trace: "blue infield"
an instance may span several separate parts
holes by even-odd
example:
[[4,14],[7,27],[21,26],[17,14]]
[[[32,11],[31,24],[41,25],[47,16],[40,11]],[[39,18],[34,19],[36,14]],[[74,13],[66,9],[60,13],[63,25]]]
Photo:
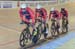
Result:
[[73,38],[75,38],[75,32],[71,32],[69,33],[63,37],[57,39],[53,41],[51,41],[43,45],[40,45],[42,46],[35,48],[38,49],[55,49],[60,46],[61,46],[68,41]]

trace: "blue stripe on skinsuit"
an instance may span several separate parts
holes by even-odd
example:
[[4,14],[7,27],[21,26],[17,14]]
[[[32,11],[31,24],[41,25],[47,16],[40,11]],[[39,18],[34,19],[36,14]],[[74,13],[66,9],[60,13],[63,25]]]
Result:
[[65,36],[57,39],[51,42],[46,43],[48,44],[40,45],[42,46],[35,48],[38,49],[55,49],[60,46],[67,42],[68,41],[73,38],[75,38],[75,33],[73,32],[68,33],[66,36]]
[[22,11],[23,16],[24,14],[28,14],[30,15],[26,15],[25,18],[29,20],[30,19],[31,19],[30,13],[26,10]]

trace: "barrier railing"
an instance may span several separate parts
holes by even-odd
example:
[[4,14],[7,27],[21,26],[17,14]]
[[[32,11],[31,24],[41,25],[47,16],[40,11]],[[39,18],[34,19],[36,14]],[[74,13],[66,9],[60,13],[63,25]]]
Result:
[[0,8],[14,8],[18,7],[22,4],[26,4],[30,6],[36,6],[37,4],[41,4],[43,6],[50,5],[54,6],[52,5],[59,5],[63,3],[66,3],[68,1],[66,0],[62,1],[64,0],[59,1],[61,0],[51,0],[49,1],[0,1]]
[[[30,6],[37,6],[35,5],[39,4],[46,6],[44,5],[50,5],[57,4],[57,0],[53,0],[49,1],[0,1],[0,8],[15,8],[24,3]],[[19,4],[19,5],[18,6],[18,4]]]

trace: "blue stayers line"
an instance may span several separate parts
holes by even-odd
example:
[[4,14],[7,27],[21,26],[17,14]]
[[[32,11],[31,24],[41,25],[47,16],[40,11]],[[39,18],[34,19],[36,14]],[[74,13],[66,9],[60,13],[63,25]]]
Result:
[[73,38],[75,38],[75,32],[71,32],[69,33],[65,36],[61,38],[56,39],[55,41],[49,42],[46,44],[39,46],[41,47],[35,48],[38,49],[54,49],[62,45],[68,41]]

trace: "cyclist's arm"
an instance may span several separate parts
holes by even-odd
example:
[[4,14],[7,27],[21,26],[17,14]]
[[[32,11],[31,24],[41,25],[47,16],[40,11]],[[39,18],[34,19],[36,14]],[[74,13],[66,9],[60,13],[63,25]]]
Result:
[[35,23],[35,18],[36,18],[34,14],[31,16],[32,22],[30,23]]
[[35,18],[38,19],[39,15],[39,14],[40,13],[36,12]]
[[45,12],[43,17],[45,21],[47,18],[47,14],[46,15]]
[[29,24],[29,20],[25,18],[25,15],[23,15],[23,18],[22,18],[24,22],[28,22]]
[[48,19],[47,18],[47,13],[46,9],[42,8],[41,9],[43,13],[44,20]]
[[23,20],[22,17],[23,17],[22,12],[23,11],[19,10],[19,15],[21,19],[22,20]]
[[68,19],[68,11],[66,9],[66,16]]
[[59,13],[60,19],[62,19],[62,13],[61,12]]
[[62,13],[58,12],[58,17],[59,21],[61,18],[61,14]]
[[60,16],[62,17],[62,12],[60,12]]

